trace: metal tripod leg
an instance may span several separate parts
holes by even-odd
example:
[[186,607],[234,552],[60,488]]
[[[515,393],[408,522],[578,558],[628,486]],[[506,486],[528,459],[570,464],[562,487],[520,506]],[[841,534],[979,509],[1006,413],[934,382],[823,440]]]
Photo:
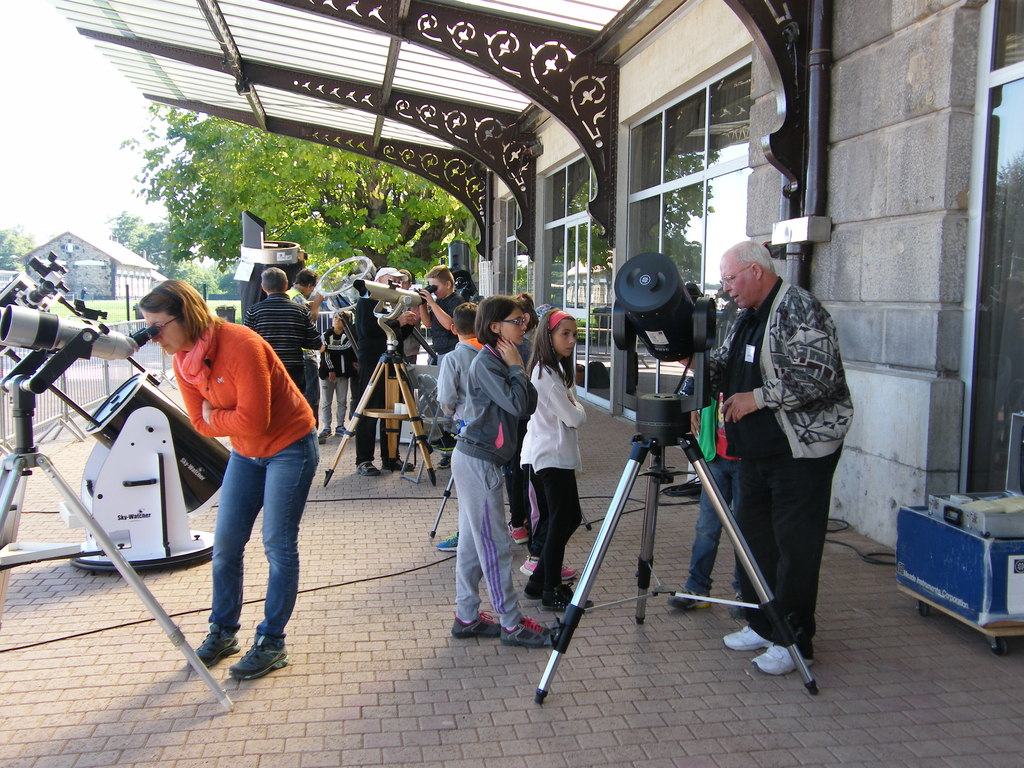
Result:
[[650,449],[650,443],[634,438],[632,450],[593,548],[574,592],[572,600],[565,613],[555,641],[553,650],[535,695],[535,701],[539,704],[543,703],[562,654],[567,650],[575,630],[586,609],[580,607],[585,605],[590,589],[604,558],[640,468]]
[[646,606],[653,570],[653,555],[659,496],[663,481],[670,480],[671,476],[665,473],[664,468],[662,447],[655,442],[650,448],[652,463],[650,469],[646,472],[648,479],[642,528],[640,553],[638,557],[637,578],[638,598],[636,607],[635,618],[637,624],[643,624],[645,620]]
[[688,432],[683,439],[683,450],[697,473],[717,513],[723,528],[733,543],[739,562],[746,572],[761,603],[758,610],[763,610],[773,627],[779,645],[787,649],[809,692],[814,695],[818,692],[817,685],[796,645],[796,639],[792,628],[780,612],[773,594],[740,531],[734,517],[709,470],[695,437]]
[[454,475],[450,476],[450,477],[446,487],[442,495],[442,500],[432,529],[430,532],[430,538],[434,538],[446,504],[451,495],[451,490],[454,484]]
[[399,384],[401,395],[405,402],[408,418],[416,444],[420,447],[421,459],[425,467],[432,485],[436,486],[436,473],[430,456],[431,450],[428,444],[416,401],[413,395],[413,390],[404,361],[400,361],[395,364],[395,374]]
[[343,430],[343,437],[336,451],[331,467],[326,471],[323,485],[326,487],[330,480],[350,439],[355,435],[358,425],[366,409],[376,387],[382,375],[386,369],[383,357],[377,364],[371,378],[362,394],[350,421],[350,425]]
[[219,685],[185,639],[183,634],[142,581],[103,528],[97,522],[47,457],[37,453],[35,463],[47,476],[53,485],[60,493],[69,507],[73,508],[83,525],[99,544],[113,565],[137,595],[174,645],[183,653],[190,665],[216,697],[219,703],[228,710],[233,710],[233,704],[227,694]]
[[[27,461],[21,455],[8,455],[3,462],[2,479],[2,491],[0,491],[0,548],[17,541],[21,513],[23,506],[25,487],[23,476],[27,469]],[[0,572],[0,613],[5,601],[10,571],[5,569]]]

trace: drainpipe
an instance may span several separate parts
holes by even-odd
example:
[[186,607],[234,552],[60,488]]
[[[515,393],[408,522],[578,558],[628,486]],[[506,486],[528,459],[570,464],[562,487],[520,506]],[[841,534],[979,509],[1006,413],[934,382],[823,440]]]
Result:
[[791,220],[778,222],[789,234],[780,240],[773,231],[773,242],[787,242],[787,280],[805,288],[810,284],[810,260],[815,242],[829,242],[831,235],[831,223],[827,216],[828,140],[830,127],[832,44],[832,0],[812,0],[810,10],[806,102],[807,154],[802,205],[802,210],[795,195],[783,199],[782,216]]

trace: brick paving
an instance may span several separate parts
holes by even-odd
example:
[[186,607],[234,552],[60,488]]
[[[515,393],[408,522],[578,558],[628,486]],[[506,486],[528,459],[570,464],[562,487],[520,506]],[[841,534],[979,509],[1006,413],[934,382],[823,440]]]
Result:
[[[233,681],[224,662],[212,670],[234,702],[233,712],[223,710],[129,588],[115,575],[82,572],[63,562],[20,566],[12,571],[0,632],[0,766],[7,768],[83,768],[94,766],[201,768],[304,768],[363,765],[531,768],[621,765],[691,768],[819,766],[1020,766],[1024,640],[1009,639],[1010,654],[996,657],[981,634],[944,615],[918,616],[915,600],[896,591],[892,565],[868,565],[856,552],[881,552],[882,546],[848,530],[830,534],[823,566],[814,673],[821,693],[810,697],[795,674],[779,679],[757,674],[746,655],[725,650],[720,638],[740,626],[720,606],[685,615],[666,608],[663,596],[648,601],[646,623],[635,624],[635,602],[587,612],[541,706],[532,700],[550,653],[502,646],[497,640],[455,640],[449,634],[453,611],[453,559],[433,547],[455,528],[457,500],[450,500],[434,542],[428,537],[449,472],[439,470],[439,485],[413,484],[392,474],[366,479],[355,475],[351,445],[327,488],[316,478],[301,530],[302,591],[287,637],[292,665],[258,681]],[[595,522],[604,516],[628,455],[632,425],[593,409],[582,433],[587,470],[580,480],[584,513]],[[209,564],[147,572],[144,581],[194,646],[204,637],[209,601]],[[645,480],[637,482],[590,597],[600,604],[634,596]],[[697,505],[663,496],[657,529],[656,572],[666,589],[684,582]],[[56,493],[38,471],[28,481],[20,540],[81,541],[56,516]],[[257,540],[247,559],[247,598],[242,634],[249,636],[259,620],[266,569]],[[75,488],[91,446],[90,442],[43,446]],[[579,530],[569,546],[567,563],[582,568],[600,526]],[[727,598],[732,548],[724,541],[716,572],[716,594]],[[193,516],[193,529],[212,530],[213,511]],[[670,465],[686,466],[680,451],[667,451]],[[338,443],[329,442],[321,465],[326,468]],[[551,619],[526,602],[526,614]]]

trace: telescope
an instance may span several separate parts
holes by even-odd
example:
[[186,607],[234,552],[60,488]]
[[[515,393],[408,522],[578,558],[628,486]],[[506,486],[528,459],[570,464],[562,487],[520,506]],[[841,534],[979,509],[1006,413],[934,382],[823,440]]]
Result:
[[613,337],[617,347],[624,350],[630,348],[630,329],[642,341],[650,354],[660,361],[679,361],[690,357],[693,353],[706,351],[715,331],[715,302],[703,296],[693,301],[676,266],[667,255],[659,253],[643,253],[629,259],[618,269],[615,280],[615,300],[613,312],[619,321],[613,324]]
[[102,325],[94,324],[79,318],[60,317],[51,313],[15,305],[10,305],[3,308],[0,318],[0,345],[47,351],[60,350],[85,330],[95,331],[96,337],[92,344],[92,356],[108,360],[127,359],[160,331],[157,327],[151,326],[130,336],[113,331]]
[[352,282],[354,288],[361,298],[368,298],[376,300],[380,303],[390,304],[396,307],[401,306],[405,309],[411,309],[423,303],[423,299],[417,292],[398,288],[393,288],[385,284],[363,279],[357,279]]

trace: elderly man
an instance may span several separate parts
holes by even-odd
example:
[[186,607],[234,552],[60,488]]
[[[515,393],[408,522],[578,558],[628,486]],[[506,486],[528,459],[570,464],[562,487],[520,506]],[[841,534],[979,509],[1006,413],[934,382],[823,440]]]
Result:
[[[737,522],[776,599],[780,615],[792,625],[800,652],[808,662],[812,659],[818,579],[830,505],[832,480],[853,412],[834,324],[829,314],[808,291],[783,281],[777,274],[768,252],[762,245],[744,241],[727,250],[721,260],[722,285],[742,311],[724,345],[710,352],[713,390],[724,394],[723,412],[729,454],[740,459],[739,490],[743,502],[737,513]],[[727,648],[742,651],[765,650],[752,660],[758,671],[778,675],[791,672],[795,666],[763,610],[747,609],[748,626],[723,638]],[[748,575],[740,569],[742,595],[747,602],[758,602]]]

